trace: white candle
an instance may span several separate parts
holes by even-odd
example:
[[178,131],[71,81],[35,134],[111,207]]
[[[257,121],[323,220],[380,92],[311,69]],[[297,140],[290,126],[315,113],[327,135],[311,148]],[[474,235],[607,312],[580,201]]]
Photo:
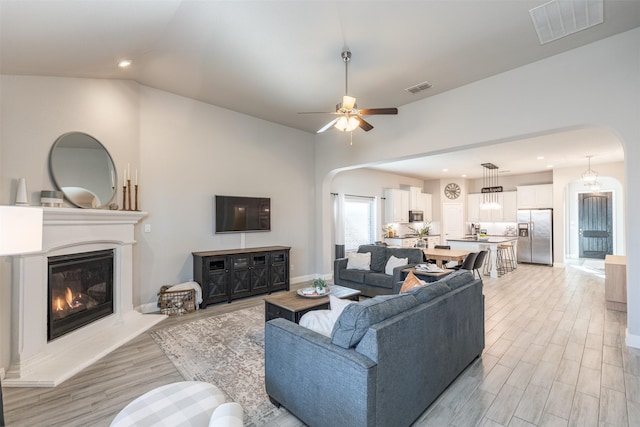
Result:
[[127,180],[130,180],[131,178],[130,169],[130,165],[128,162],[127,171]]
[[126,169],[124,169],[123,172],[123,186],[126,187]]
[[138,170],[136,170],[135,173],[135,185],[138,185]]

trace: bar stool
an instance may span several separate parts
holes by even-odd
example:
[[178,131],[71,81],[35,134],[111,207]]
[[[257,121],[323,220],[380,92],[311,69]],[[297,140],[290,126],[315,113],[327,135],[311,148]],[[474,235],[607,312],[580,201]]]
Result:
[[497,246],[497,253],[496,264],[499,276],[500,276],[514,270],[514,255],[513,246],[510,244],[502,244]]

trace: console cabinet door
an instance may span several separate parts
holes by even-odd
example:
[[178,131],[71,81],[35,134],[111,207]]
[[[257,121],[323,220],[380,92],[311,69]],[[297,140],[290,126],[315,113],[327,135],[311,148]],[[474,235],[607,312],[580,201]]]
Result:
[[256,294],[260,293],[264,293],[268,291],[269,279],[269,272],[268,253],[251,254],[250,276],[251,280],[251,292]]
[[270,256],[271,265],[270,268],[270,291],[282,290],[284,289],[289,290],[289,255],[288,251],[273,251]]
[[230,285],[230,299],[246,296],[251,294],[251,273],[250,266],[251,258],[249,254],[243,254],[241,255],[236,255],[230,256],[232,271],[232,277]]

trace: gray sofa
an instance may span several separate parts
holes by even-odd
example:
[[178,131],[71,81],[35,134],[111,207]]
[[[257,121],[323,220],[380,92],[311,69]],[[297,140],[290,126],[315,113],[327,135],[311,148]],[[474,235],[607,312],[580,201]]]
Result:
[[346,306],[335,324],[330,338],[280,318],[267,322],[265,328],[265,389],[273,403],[284,407],[309,426],[407,426],[414,422],[465,368],[482,353],[484,346],[484,303],[481,280],[468,271],[458,271],[441,280],[399,295],[379,296]]
[[[361,245],[357,252],[362,253],[371,252],[371,270],[368,271],[347,269],[348,258],[339,258],[334,261],[334,275],[333,279],[335,284],[351,288],[360,290],[363,295],[372,297],[378,295],[385,295],[394,293],[394,284],[402,280],[402,275],[401,271],[406,268],[412,267],[423,261],[423,251],[417,248],[391,248],[383,246],[373,245]],[[408,264],[400,267],[395,268],[392,275],[385,274],[385,267],[388,260],[392,255],[398,258],[408,258]]]

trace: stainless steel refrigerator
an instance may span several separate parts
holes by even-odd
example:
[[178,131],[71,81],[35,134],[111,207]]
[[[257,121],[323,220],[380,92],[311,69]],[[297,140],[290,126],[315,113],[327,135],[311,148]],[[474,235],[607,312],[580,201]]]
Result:
[[518,210],[517,216],[518,230],[518,244],[517,248],[518,258],[518,262],[549,265],[553,265],[553,225],[552,223],[553,213],[552,209],[533,209],[529,210]]

